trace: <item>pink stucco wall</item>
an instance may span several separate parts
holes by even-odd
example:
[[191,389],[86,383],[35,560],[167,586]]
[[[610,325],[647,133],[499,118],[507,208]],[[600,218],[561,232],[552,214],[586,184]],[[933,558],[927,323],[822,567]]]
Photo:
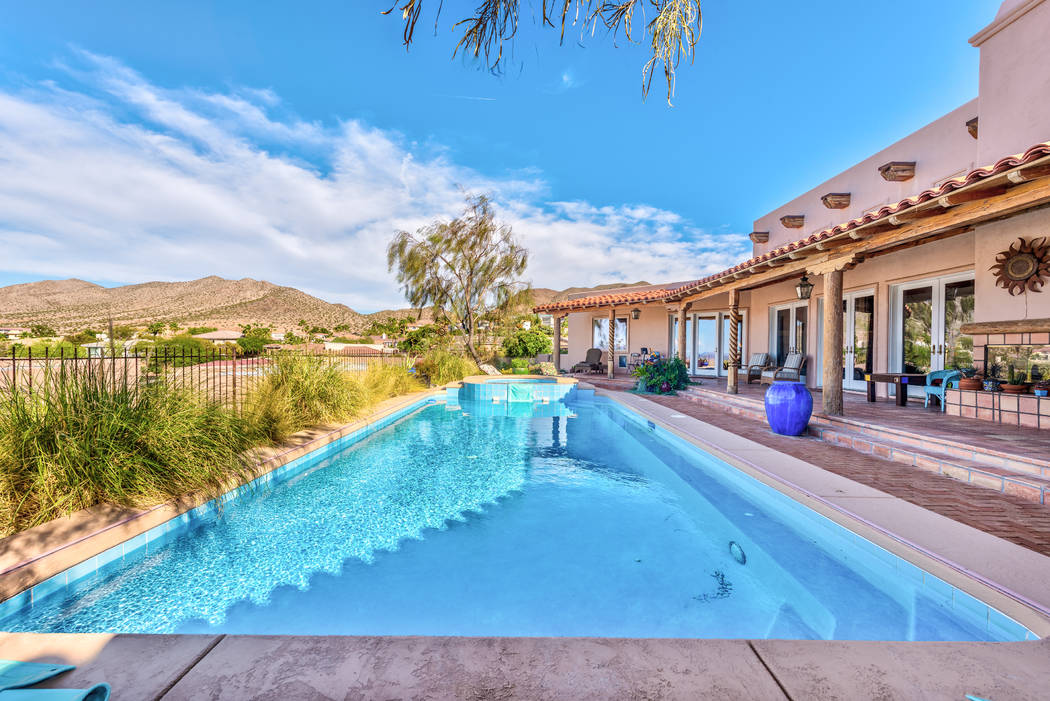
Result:
[[980,132],[978,155],[981,163],[991,163],[1006,155],[1022,151],[1033,145],[1050,139],[1050,21],[1050,3],[1043,0],[1008,0],[1002,4],[994,21],[971,38],[970,43],[980,48],[979,100]]
[[1004,289],[995,285],[995,278],[989,271],[997,254],[1008,249],[1020,237],[1028,239],[1050,235],[1050,210],[1042,209],[978,227],[976,231],[975,269],[976,273],[975,300],[975,321],[991,321],[1050,318],[1050,289],[1040,292],[1012,296]]
[[[754,255],[758,255],[832,226],[843,223],[879,206],[895,202],[950,178],[972,170],[977,164],[978,142],[971,137],[966,128],[966,122],[977,115],[977,103],[975,99],[933,122],[754,221],[754,231],[769,231],[769,243],[754,245]],[[878,171],[878,167],[890,161],[916,161],[915,178],[902,182],[887,182]],[[828,209],[820,200],[821,196],[833,192],[851,192],[851,203],[848,209]],[[805,215],[805,226],[800,229],[785,228],[779,220],[783,215]]]

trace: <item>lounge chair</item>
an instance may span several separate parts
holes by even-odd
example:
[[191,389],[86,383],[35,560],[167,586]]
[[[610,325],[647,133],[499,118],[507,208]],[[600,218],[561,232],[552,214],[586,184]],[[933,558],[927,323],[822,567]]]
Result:
[[789,381],[801,381],[801,373],[805,366],[806,360],[806,356],[800,353],[788,353],[784,361],[784,365],[778,368],[769,368],[761,372],[760,379],[761,384],[771,384],[776,381],[780,380]]
[[770,367],[769,353],[753,353],[746,368],[746,377],[748,385],[755,379],[760,379],[762,372]]
[[[923,388],[924,394],[924,407],[927,407],[931,396],[936,396],[940,403],[941,411],[944,412],[946,407],[945,400],[945,391],[953,381],[957,385],[963,374],[958,370],[939,370],[928,373],[926,377],[926,383]],[[937,380],[942,380],[938,386],[933,383]]]
[[585,360],[576,364],[571,368],[570,373],[576,373],[580,372],[585,373],[601,372],[601,362],[602,350],[595,348],[591,348],[586,352]]

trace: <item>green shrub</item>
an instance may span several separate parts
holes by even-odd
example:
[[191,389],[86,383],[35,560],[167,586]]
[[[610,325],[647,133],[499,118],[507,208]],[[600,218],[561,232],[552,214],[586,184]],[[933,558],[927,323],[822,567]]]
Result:
[[687,366],[678,356],[673,358],[659,358],[647,361],[635,368],[633,372],[634,376],[639,378],[639,387],[644,386],[647,391],[664,393],[676,391],[685,388],[689,382]]
[[551,352],[552,344],[551,338],[544,330],[536,328],[527,329],[520,329],[511,334],[504,337],[503,346],[508,357],[515,358],[531,358],[539,354]]
[[249,475],[253,433],[246,421],[190,392],[160,385],[143,389],[115,386],[98,373],[53,376],[36,388],[5,391],[0,398],[0,535],[8,534],[96,504],[109,503],[124,506],[149,506],[189,493],[219,494],[230,478]]
[[433,385],[441,385],[461,380],[465,377],[480,374],[479,368],[470,358],[440,349],[431,351],[416,362],[415,367],[418,374]]

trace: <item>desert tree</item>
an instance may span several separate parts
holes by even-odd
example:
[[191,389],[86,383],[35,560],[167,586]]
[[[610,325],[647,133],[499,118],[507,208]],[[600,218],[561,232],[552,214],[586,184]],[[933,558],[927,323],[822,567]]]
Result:
[[510,226],[497,221],[491,202],[486,196],[468,196],[464,213],[448,222],[438,221],[417,230],[415,234],[400,230],[388,246],[388,268],[397,271],[397,278],[410,305],[417,308],[432,307],[437,321],[445,320],[462,331],[466,350],[477,364],[481,362],[475,344],[479,321],[496,317],[520,306],[531,293],[529,285],[517,279],[527,270],[528,251],[516,242]]
[[[580,27],[581,34],[592,33],[603,27],[614,39],[621,35],[633,44],[636,34],[634,25],[636,12],[640,12],[650,55],[642,70],[643,97],[648,95],[655,69],[659,66],[666,78],[668,103],[674,94],[675,72],[683,57],[692,62],[702,27],[700,0],[542,0],[540,19],[542,25],[557,29],[563,42],[567,27]],[[453,57],[462,52],[484,63],[493,71],[499,71],[504,61],[504,46],[514,38],[518,28],[521,0],[478,0],[470,16],[454,20],[453,30],[461,33],[453,52]],[[424,0],[397,0],[384,14],[399,10],[404,23],[403,42],[407,48],[412,43],[417,22],[421,18]],[[430,5],[436,6],[435,31],[445,0],[431,0]]]

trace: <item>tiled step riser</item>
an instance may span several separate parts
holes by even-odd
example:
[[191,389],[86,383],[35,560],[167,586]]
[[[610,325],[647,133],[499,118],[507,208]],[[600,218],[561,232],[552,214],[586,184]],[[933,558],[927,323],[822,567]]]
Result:
[[832,428],[870,435],[873,439],[890,441],[920,448],[927,452],[933,452],[949,459],[954,458],[977,462],[993,467],[1050,478],[1050,465],[1044,460],[1035,459],[1029,460],[1019,457],[1010,457],[991,451],[976,450],[969,446],[958,446],[940,439],[926,437],[919,438],[903,435],[897,431],[848,423],[829,417],[814,416],[810,425]]
[[982,487],[991,489],[1033,502],[1050,506],[1050,487],[1024,482],[1024,475],[1018,474],[1016,479],[983,471],[978,468],[974,468],[914,452],[904,448],[871,441],[827,428],[810,426],[808,434],[827,443],[848,448],[861,453],[915,467],[931,472],[941,474]]
[[[1050,506],[1050,487],[1025,481],[1025,473],[1046,479],[1050,477],[1050,471],[1030,463],[1014,461],[968,449],[958,448],[942,442],[924,441],[874,427],[862,427],[850,424],[847,429],[830,417],[814,416],[807,430],[808,435],[828,443],[850,449],[861,453],[915,467],[1004,493],[1036,503]],[[761,422],[766,421],[763,405],[752,400],[687,390],[683,394],[690,400],[702,405]],[[987,464],[991,467],[1018,472],[1016,478],[995,474],[955,462],[952,458]],[[912,447],[921,448],[923,452],[908,450]]]
[[[874,442],[885,441],[913,446],[927,453],[935,453],[946,459],[960,459],[1050,479],[1050,461],[1038,457],[1029,459],[1019,456],[1008,456],[993,450],[986,451],[967,446],[959,446],[937,438],[907,436],[896,430],[862,424],[827,416],[813,415],[809,426],[836,428],[854,433],[861,433],[871,436]],[[690,399],[699,400],[701,404],[759,420],[765,421],[764,409],[761,403],[753,400],[694,390],[687,390]]]

